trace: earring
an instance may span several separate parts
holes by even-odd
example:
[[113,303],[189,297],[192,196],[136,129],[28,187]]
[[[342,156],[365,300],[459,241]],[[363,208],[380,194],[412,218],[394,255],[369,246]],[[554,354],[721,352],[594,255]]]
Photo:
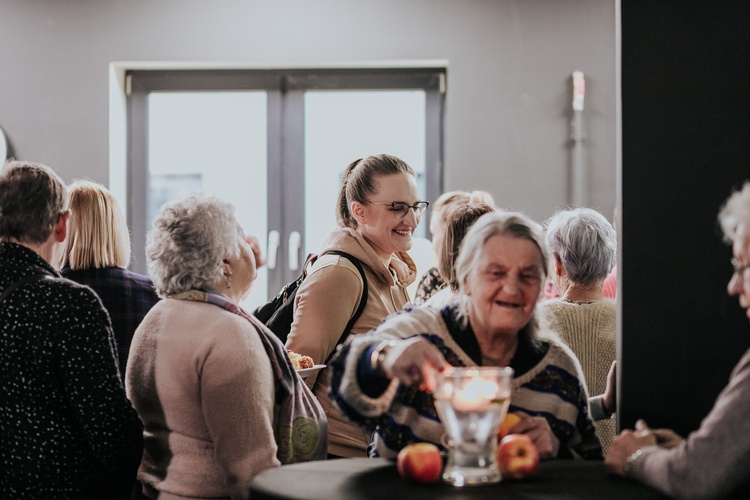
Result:
[[226,288],[229,289],[231,288],[232,282],[231,275],[225,275],[227,283]]

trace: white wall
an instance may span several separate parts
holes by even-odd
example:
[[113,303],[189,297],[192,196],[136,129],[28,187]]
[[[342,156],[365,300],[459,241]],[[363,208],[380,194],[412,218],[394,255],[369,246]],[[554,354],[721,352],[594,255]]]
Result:
[[487,189],[503,207],[519,209],[540,220],[567,202],[567,171],[570,165],[571,73],[575,70],[585,71],[587,87],[585,116],[588,137],[586,159],[590,171],[591,205],[610,217],[615,201],[615,90],[615,0],[212,0],[0,0],[0,123],[17,158],[48,163],[68,181],[81,176],[108,183],[108,64],[113,61],[233,61],[302,64],[306,62],[412,59],[448,59],[445,189]]

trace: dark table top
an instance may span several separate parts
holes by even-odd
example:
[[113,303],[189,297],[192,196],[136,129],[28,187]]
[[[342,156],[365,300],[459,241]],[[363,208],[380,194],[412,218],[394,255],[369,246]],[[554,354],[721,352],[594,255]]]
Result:
[[395,461],[383,459],[340,459],[289,465],[264,471],[255,478],[251,490],[252,500],[290,499],[305,500],[344,500],[453,499],[507,499],[568,499],[573,500],[588,499],[622,500],[666,498],[654,490],[630,480],[607,474],[601,461],[558,460],[542,462],[534,476],[523,480],[503,480],[500,484],[475,486],[457,487],[441,482],[425,485],[408,482],[397,475]]

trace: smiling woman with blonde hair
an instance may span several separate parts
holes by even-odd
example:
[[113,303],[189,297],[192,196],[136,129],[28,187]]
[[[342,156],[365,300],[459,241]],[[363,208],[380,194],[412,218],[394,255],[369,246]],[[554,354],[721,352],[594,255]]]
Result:
[[117,201],[109,190],[101,184],[79,179],[70,185],[69,190],[71,215],[69,224],[67,245],[62,273],[64,277],[91,287],[101,299],[111,318],[117,344],[119,368],[123,378],[133,334],[145,315],[159,299],[149,278],[125,269],[129,264],[131,255],[130,238],[124,215]]

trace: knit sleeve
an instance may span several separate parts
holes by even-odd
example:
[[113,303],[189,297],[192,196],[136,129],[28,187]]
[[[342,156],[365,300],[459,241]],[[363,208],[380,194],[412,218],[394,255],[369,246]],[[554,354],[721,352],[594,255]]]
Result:
[[384,340],[403,339],[435,330],[434,323],[440,312],[429,309],[417,308],[402,312],[391,317],[375,330],[367,334],[350,337],[333,360],[333,370],[331,384],[331,394],[337,404],[349,418],[371,428],[378,424],[378,419],[390,411],[399,386],[397,379],[392,380],[387,389],[376,397],[370,397],[360,386],[358,370],[361,357],[374,345]]

